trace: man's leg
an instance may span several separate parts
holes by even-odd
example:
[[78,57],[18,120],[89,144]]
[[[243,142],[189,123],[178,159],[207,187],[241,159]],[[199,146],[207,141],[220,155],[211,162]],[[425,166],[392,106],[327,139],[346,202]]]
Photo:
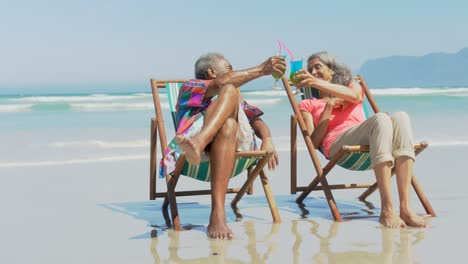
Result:
[[210,238],[229,239],[233,238],[233,234],[226,224],[225,207],[225,203],[226,191],[230,177],[232,173],[235,161],[236,142],[237,130],[237,123],[234,118],[230,118],[225,121],[218,134],[215,137],[211,145],[209,154],[211,166],[211,192],[212,205],[210,218],[210,222],[208,226],[208,234]]
[[208,107],[204,119],[204,123],[201,131],[190,138],[180,135],[176,136],[176,140],[182,150],[186,153],[187,161],[192,164],[198,164],[200,161],[200,155],[207,145],[212,142],[214,138],[229,117],[237,116],[240,94],[239,88],[233,86],[229,84],[220,88],[217,100]]

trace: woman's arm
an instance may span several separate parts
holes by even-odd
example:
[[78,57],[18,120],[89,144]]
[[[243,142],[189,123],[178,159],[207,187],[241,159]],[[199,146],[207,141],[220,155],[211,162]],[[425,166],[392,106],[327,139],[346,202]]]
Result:
[[295,78],[301,80],[296,86],[297,88],[310,87],[314,87],[322,92],[330,94],[332,96],[337,97],[349,102],[354,103],[358,103],[362,101],[362,90],[361,86],[357,83],[353,83],[353,87],[348,87],[338,84],[334,84],[315,77],[308,72],[304,70],[300,70]]
[[304,116],[304,121],[308,130],[311,134],[311,138],[314,146],[316,149],[320,147],[327,133],[329,122],[330,117],[333,109],[338,107],[342,107],[343,100],[339,98],[329,98],[327,103],[319,119],[317,126],[314,128],[312,116],[309,112],[301,111],[303,118]]
[[313,132],[311,136],[313,144],[314,144],[315,148],[319,148],[321,145],[326,135],[328,127],[329,121],[334,105],[335,104],[329,103],[334,99],[330,99],[327,103],[321,115],[316,128]]
[[316,149],[319,147],[319,144],[316,144],[316,142],[314,142],[314,140],[312,136],[315,131],[315,127],[313,122],[313,118],[311,113],[307,111],[301,111],[301,114],[303,118],[310,137],[311,137],[313,144]]

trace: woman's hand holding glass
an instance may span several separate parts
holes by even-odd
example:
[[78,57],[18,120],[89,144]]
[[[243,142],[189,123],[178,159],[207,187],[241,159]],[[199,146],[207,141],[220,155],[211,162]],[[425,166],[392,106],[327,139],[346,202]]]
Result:
[[315,77],[310,73],[303,69],[302,69],[298,71],[295,77],[296,82],[295,85],[296,87],[300,89],[306,87],[311,87],[318,88],[318,85],[321,80],[320,79]]

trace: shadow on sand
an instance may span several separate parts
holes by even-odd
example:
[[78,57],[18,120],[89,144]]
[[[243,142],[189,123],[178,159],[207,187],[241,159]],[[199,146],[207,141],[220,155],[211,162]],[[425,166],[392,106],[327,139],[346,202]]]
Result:
[[345,261],[353,263],[390,263],[395,262],[412,263],[412,247],[424,239],[424,230],[414,229],[393,230],[379,227],[378,220],[379,210],[369,203],[341,201],[337,203],[345,218],[354,220],[340,223],[333,221],[327,202],[322,198],[307,198],[302,205],[295,204],[295,195],[275,196],[282,219],[282,223],[273,225],[266,200],[263,196],[246,196],[239,204],[240,211],[236,215],[230,208],[226,208],[227,220],[236,237],[234,240],[217,240],[207,238],[205,234],[210,212],[209,200],[184,202],[181,198],[178,204],[184,229],[192,231],[177,232],[170,229],[170,219],[161,213],[162,199],[154,201],[111,203],[99,205],[115,212],[145,221],[149,228],[148,232],[131,237],[128,239],[150,239],[149,247],[155,263],[165,262],[174,263],[262,263],[269,263],[283,260],[294,263],[332,263]]

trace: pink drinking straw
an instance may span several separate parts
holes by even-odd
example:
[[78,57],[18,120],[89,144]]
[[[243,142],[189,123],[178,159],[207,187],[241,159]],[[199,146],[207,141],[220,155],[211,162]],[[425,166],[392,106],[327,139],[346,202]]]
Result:
[[282,54],[282,44],[280,40],[278,38],[277,41],[279,49],[279,54],[277,55],[281,56]]
[[290,56],[291,56],[291,61],[294,61],[294,57],[293,54],[282,41],[281,43],[282,45]]

